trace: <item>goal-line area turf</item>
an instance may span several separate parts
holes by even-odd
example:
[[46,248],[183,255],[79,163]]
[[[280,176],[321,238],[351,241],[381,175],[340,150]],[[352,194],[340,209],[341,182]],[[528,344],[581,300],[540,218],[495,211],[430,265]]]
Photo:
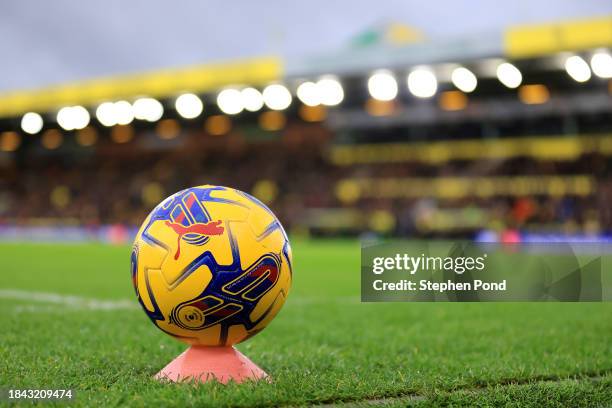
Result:
[[294,406],[315,404],[360,406],[503,405],[540,406],[612,406],[612,303],[360,303],[359,242],[348,240],[293,240],[294,281],[287,303],[267,329],[236,347],[271,375],[273,381],[236,385],[159,383],[152,376],[187,347],[154,327],[138,305],[131,283],[129,267],[130,247],[98,244],[60,244],[0,243],[1,270],[0,275],[0,389],[74,389],[73,406]]

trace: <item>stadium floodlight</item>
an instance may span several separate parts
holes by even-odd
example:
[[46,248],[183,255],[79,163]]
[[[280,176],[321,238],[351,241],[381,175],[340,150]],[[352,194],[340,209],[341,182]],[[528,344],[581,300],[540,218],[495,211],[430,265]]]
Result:
[[313,107],[321,104],[321,99],[319,95],[317,86],[314,82],[308,81],[299,85],[297,89],[297,95],[301,102],[305,105]]
[[56,119],[61,128],[65,130],[73,130],[74,128],[73,122],[74,122],[73,118],[74,116],[72,112],[72,107],[64,107],[59,110],[57,114]]
[[72,109],[73,123],[74,129],[79,130],[85,128],[89,124],[90,120],[90,115],[88,111],[82,106],[74,106]]
[[163,106],[158,100],[151,98],[138,98],[133,104],[132,109],[134,118],[141,120],[145,120],[151,122],[155,122],[159,120],[163,116],[164,110]]
[[397,80],[391,72],[387,71],[379,71],[371,75],[367,83],[368,90],[372,98],[381,101],[390,101],[397,97],[398,91],[398,87]]
[[24,132],[30,134],[34,134],[39,133],[43,126],[43,119],[40,114],[33,112],[29,112],[24,114],[21,121],[21,127]]
[[117,124],[122,125],[126,125],[130,123],[134,120],[134,110],[132,106],[129,102],[123,100],[114,103],[113,105],[115,118]]
[[263,107],[264,103],[262,94],[257,89],[250,87],[240,90],[241,97],[243,106],[246,110],[251,112],[255,112],[259,110]]
[[591,68],[594,74],[601,78],[605,79],[612,78],[612,57],[609,53],[605,52],[596,52],[592,57],[590,62]]
[[591,72],[590,68],[588,64],[582,57],[576,55],[570,57],[566,59],[565,63],[565,67],[566,71],[571,78],[578,82],[584,82],[588,81],[591,77]]
[[192,119],[198,117],[202,113],[203,109],[203,103],[201,99],[196,95],[191,93],[186,93],[181,95],[176,99],[175,103],[175,107],[177,111],[180,116],[186,119]]
[[114,102],[104,102],[97,107],[96,112],[96,117],[99,122],[103,125],[107,127],[113,126],[117,124],[115,113]]
[[275,110],[283,110],[289,107],[291,103],[292,99],[291,94],[288,89],[284,86],[279,84],[273,84],[266,87],[263,92],[263,96],[264,102],[270,109]]
[[127,101],[123,100],[115,102],[105,102],[99,105],[96,110],[96,116],[99,122],[103,125],[109,127],[117,125],[126,125],[132,122],[134,118],[142,120],[147,120],[153,122],[159,120],[163,114],[163,107],[157,100],[150,98],[142,98],[135,101],[134,106]]
[[421,98],[428,98],[434,96],[437,90],[437,80],[435,74],[430,70],[426,68],[418,68],[409,73],[407,80],[408,90],[415,96]]
[[72,106],[67,106],[60,109],[57,113],[57,122],[61,127],[62,129],[67,130],[74,130],[74,114],[72,111]]
[[61,128],[68,131],[73,130],[77,130],[85,128],[89,124],[90,118],[89,112],[85,108],[81,106],[62,107],[58,112],[57,117],[57,121]]
[[217,104],[220,110],[225,113],[230,115],[234,115],[242,112],[244,108],[242,95],[240,91],[236,89],[224,89],[218,94],[217,99]]
[[512,64],[507,62],[503,62],[497,66],[496,73],[498,80],[505,86],[509,88],[517,88],[522,82],[522,75],[520,71],[517,67]]
[[473,72],[468,69],[464,67],[457,67],[452,71],[451,76],[451,80],[454,86],[465,93],[469,93],[475,90],[477,86],[477,78]]
[[344,91],[342,86],[338,80],[334,78],[330,77],[324,77],[317,81],[316,86],[322,104],[328,106],[335,106],[341,103],[344,98]]

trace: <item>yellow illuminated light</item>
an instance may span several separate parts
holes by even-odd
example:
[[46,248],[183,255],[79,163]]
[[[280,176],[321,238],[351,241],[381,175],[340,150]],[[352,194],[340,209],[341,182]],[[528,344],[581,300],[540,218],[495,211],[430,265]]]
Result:
[[305,121],[310,122],[317,122],[325,120],[326,116],[327,116],[327,112],[324,106],[319,105],[315,106],[302,105],[299,110],[299,114],[301,118]]
[[156,131],[158,135],[161,139],[167,140],[176,138],[180,132],[180,126],[177,120],[171,119],[166,119],[159,122],[156,127]]
[[280,112],[276,111],[269,111],[262,113],[259,117],[259,124],[262,129],[269,131],[277,131],[283,128],[286,122],[285,115]]
[[462,110],[466,108],[468,103],[468,98],[463,92],[459,91],[445,91],[440,96],[439,105],[441,109],[449,111],[453,111]]
[[9,132],[4,132],[0,134],[0,150],[6,152],[13,152],[19,147],[20,143],[20,137],[18,133],[11,131],[7,131]]
[[76,136],[76,140],[79,145],[84,146],[91,146],[96,143],[98,137],[97,132],[93,127],[87,127],[77,132]]
[[115,142],[120,144],[129,142],[133,138],[134,134],[133,128],[128,125],[118,125],[113,127],[111,131],[111,139]]
[[383,101],[371,98],[366,101],[365,109],[368,113],[373,116],[389,116],[394,114],[396,110],[396,104],[393,100],[387,101]]
[[547,87],[541,84],[532,84],[530,85],[525,85],[520,87],[518,94],[519,98],[523,103],[531,105],[536,104],[541,104],[545,103],[550,99],[550,95],[549,91]]
[[220,136],[226,134],[231,130],[232,124],[230,120],[227,116],[223,115],[215,115],[208,118],[205,123],[205,129],[208,134],[215,136]]
[[59,130],[55,129],[49,129],[43,133],[41,139],[41,143],[46,149],[53,150],[58,148],[62,144],[63,140],[63,135]]

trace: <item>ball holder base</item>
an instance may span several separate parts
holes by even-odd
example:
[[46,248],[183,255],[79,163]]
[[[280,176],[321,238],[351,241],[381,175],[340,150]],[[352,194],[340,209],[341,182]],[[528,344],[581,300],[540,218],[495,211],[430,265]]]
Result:
[[208,382],[215,381],[225,384],[231,381],[239,383],[249,380],[255,381],[260,380],[269,380],[268,374],[233,347],[217,347],[191,346],[155,375],[155,379],[175,382],[184,381]]

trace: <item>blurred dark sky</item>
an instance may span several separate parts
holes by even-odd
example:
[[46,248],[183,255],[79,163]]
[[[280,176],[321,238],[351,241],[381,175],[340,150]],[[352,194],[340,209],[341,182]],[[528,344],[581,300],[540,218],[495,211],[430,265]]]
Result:
[[94,1],[60,0],[56,1],[4,1],[0,7],[0,91],[34,87],[55,83],[93,77],[267,54],[280,54],[288,58],[333,50],[344,46],[355,35],[371,27],[393,21],[410,25],[422,31],[429,37],[442,37],[498,31],[509,25],[612,14],[612,0],[518,0],[501,2],[486,0],[460,1],[425,0],[345,0],[341,1],[315,0],[296,2],[278,0],[265,2],[241,1],[204,1],[116,0]]

